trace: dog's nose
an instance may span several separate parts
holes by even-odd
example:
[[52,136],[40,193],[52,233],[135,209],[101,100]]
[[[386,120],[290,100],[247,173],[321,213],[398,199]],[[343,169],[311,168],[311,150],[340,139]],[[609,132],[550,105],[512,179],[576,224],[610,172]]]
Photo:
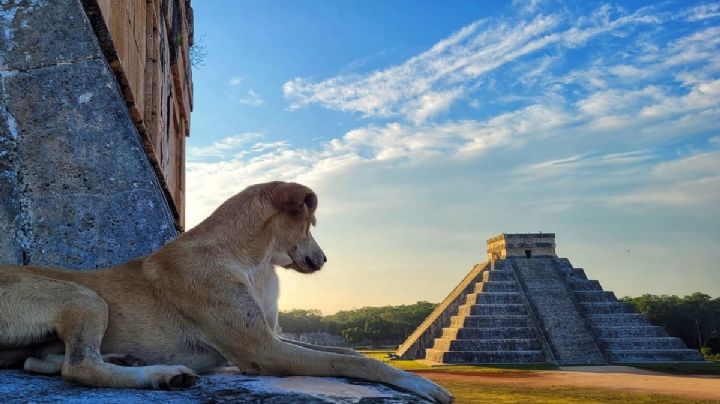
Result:
[[325,255],[323,255],[323,262],[326,263],[327,261],[327,256]]
[[320,267],[308,256],[306,256],[305,261],[306,264],[310,269],[315,270],[316,270]]

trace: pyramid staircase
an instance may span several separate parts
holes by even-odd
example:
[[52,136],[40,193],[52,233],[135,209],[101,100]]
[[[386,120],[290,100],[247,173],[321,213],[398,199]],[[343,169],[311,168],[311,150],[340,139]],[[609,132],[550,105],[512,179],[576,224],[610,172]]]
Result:
[[602,351],[608,362],[613,363],[672,362],[689,361],[702,361],[703,359],[699,351],[687,348],[680,338],[670,337],[662,326],[654,326],[641,314],[637,313],[631,305],[617,300],[613,292],[604,291],[597,280],[589,280],[583,269],[573,267],[568,259],[555,259],[556,267],[564,276],[567,284],[579,305],[581,311],[588,321]]
[[432,348],[427,349],[425,358],[430,361],[445,363],[529,363],[546,361],[542,347],[513,271],[500,262],[496,267],[483,271],[481,281],[477,282],[472,292],[467,294],[464,304],[459,306],[455,315],[451,317],[449,327],[443,328],[441,337],[435,338]]
[[588,280],[583,269],[574,268],[567,259],[555,256],[554,234],[532,233],[528,234],[503,234],[487,241],[490,262],[477,265],[399,348],[396,354],[405,359],[425,359],[432,362],[450,364],[522,363],[546,362],[564,365],[598,365],[612,363],[693,362],[704,360],[698,350],[689,350],[679,338],[670,337],[662,327],[652,325],[630,305],[619,301],[612,292],[604,291],[597,280]]

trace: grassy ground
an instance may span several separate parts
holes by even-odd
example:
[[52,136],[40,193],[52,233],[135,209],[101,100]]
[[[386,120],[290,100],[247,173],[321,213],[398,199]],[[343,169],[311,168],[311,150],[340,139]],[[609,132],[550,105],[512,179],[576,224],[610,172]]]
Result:
[[[639,403],[658,404],[681,403],[685,404],[708,403],[708,401],[680,398],[666,395],[619,391],[615,390],[559,386],[531,387],[523,386],[520,382],[516,384],[496,384],[485,382],[458,380],[435,380],[453,393],[457,403],[596,403]],[[374,351],[360,351],[367,356],[405,370],[414,371],[432,370],[434,372],[444,372],[492,375],[492,374],[505,375],[510,372],[529,373],[539,370],[554,370],[558,367],[546,364],[479,366],[452,365],[432,366],[418,361],[406,360],[391,360],[387,357],[388,351],[372,350]],[[655,371],[686,375],[695,374],[720,374],[720,363],[700,364],[636,365],[636,367]],[[432,379],[433,375],[426,375]]]
[[520,385],[506,385],[457,381],[444,381],[437,381],[454,394],[457,404],[470,403],[546,403],[550,404],[567,403],[595,403],[599,404],[608,403],[633,403],[666,404],[677,403],[690,404],[701,403],[706,404],[710,401],[686,399],[664,395],[627,392],[614,390],[579,388],[558,386],[542,387],[527,387]]
[[720,376],[720,362],[707,362],[703,363],[674,363],[668,364],[664,363],[658,364],[632,364],[629,365],[641,369],[678,375],[709,375]]

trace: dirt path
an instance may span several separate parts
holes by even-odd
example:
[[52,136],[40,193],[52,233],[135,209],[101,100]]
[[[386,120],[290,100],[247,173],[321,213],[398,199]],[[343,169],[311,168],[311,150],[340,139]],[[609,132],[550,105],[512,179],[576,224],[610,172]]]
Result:
[[623,366],[609,366],[605,367],[571,367],[563,368],[559,371],[520,371],[516,372],[480,373],[422,370],[413,372],[439,381],[450,380],[494,384],[520,384],[529,387],[569,386],[574,387],[593,388],[663,394],[698,399],[707,399],[720,400],[720,377],[714,376],[681,376],[669,375]]

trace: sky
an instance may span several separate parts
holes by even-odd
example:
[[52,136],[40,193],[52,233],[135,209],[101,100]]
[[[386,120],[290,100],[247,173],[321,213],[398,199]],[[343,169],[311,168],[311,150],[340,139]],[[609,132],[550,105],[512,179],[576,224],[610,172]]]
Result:
[[486,240],[499,233],[556,232],[557,252],[620,297],[647,293],[684,295],[697,291],[720,296],[720,2],[684,1],[567,2],[544,0],[493,2],[465,1],[213,1],[194,1],[196,40],[206,51],[202,66],[193,68],[194,106],[186,162],[187,228],[199,223],[226,199],[251,184],[275,180],[296,181],[312,187],[320,198],[314,235],[329,257],[322,271],[308,276],[279,268],[281,283],[280,309],[319,309],[325,314],[359,307],[441,301],[475,264],[486,260]]

